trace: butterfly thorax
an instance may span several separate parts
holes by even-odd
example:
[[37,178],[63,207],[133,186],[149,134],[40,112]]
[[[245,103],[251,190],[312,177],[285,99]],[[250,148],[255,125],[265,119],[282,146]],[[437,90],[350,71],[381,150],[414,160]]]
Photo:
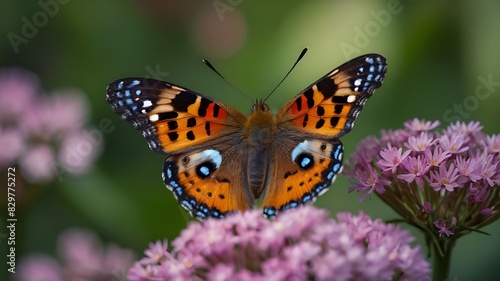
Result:
[[273,153],[269,153],[276,135],[276,117],[269,111],[269,107],[265,103],[258,101],[254,105],[245,125],[245,132],[244,136],[247,144],[247,173],[248,177],[247,181],[255,199],[258,198],[264,189],[269,176],[268,174],[270,159],[266,159]]
[[254,104],[254,105],[245,125],[245,139],[249,147],[255,147],[253,148],[261,147],[265,148],[272,142],[275,136],[276,130],[276,120],[274,114],[271,113],[268,106],[264,103],[259,101]]

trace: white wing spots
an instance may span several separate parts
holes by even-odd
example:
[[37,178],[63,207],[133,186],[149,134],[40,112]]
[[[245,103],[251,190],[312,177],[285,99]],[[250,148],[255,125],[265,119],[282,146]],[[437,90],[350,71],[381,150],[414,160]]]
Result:
[[145,108],[149,107],[153,105],[151,101],[149,100],[144,100],[143,103],[142,107]]
[[352,103],[356,101],[356,96],[354,95],[349,95],[347,98],[347,102],[350,103]]
[[292,161],[295,161],[298,155],[305,151],[307,151],[309,146],[309,142],[306,140],[297,145],[292,151]]
[[140,84],[140,81],[138,80],[134,80],[126,87],[131,88]]
[[340,70],[336,69],[334,70],[330,73],[326,76],[332,76],[338,72]]
[[217,169],[219,169],[222,162],[222,157],[219,151],[212,149],[208,149],[203,151],[200,153],[200,158],[207,160],[209,160],[213,163],[214,163]]
[[159,120],[159,116],[158,114],[154,114],[149,116],[149,120],[152,122],[155,122]]
[[356,80],[355,79],[354,84],[356,86],[360,86],[362,82],[362,79],[360,78]]

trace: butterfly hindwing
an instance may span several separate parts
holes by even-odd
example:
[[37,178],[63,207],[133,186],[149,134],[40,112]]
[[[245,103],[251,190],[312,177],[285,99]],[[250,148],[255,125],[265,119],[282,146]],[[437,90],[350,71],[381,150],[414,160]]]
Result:
[[169,153],[199,144],[216,137],[233,132],[244,125],[246,117],[236,110],[195,92],[170,83],[152,79],[138,78],[124,78],[110,84],[107,89],[107,100],[117,114],[133,124],[135,128],[141,131],[152,150],[163,153]]
[[333,70],[304,90],[283,107],[277,114],[278,119],[283,125],[295,130],[332,137],[339,137],[346,134],[352,129],[354,122],[365,102],[382,83],[386,70],[386,59],[378,54],[369,54],[354,59]]
[[179,203],[193,216],[202,219],[209,217],[222,218],[228,213],[235,211],[243,211],[252,207],[254,199],[248,189],[244,186],[242,177],[244,173],[241,162],[246,158],[245,150],[241,142],[234,138],[222,137],[217,144],[209,145],[202,149],[197,149],[170,157],[165,161],[163,169],[163,180],[168,189],[172,191]]
[[295,207],[299,205],[311,203],[315,201],[317,197],[325,193],[335,179],[336,175],[341,171],[342,167],[343,147],[339,139],[318,139],[306,138],[301,134],[291,134],[287,133],[286,140],[278,146],[274,146],[275,162],[275,172],[272,176],[272,184],[268,186],[264,193],[262,204],[265,217],[270,217],[281,211]]

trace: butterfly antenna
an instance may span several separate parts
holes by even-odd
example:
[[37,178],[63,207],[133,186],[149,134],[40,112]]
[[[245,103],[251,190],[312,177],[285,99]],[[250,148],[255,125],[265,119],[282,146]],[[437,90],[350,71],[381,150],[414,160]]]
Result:
[[304,48],[291,68],[281,81],[278,84],[269,94],[264,100],[265,103],[267,100],[275,91],[284,81],[294,68],[298,63],[304,56],[308,50],[308,48]]
[[219,73],[212,64],[208,61],[204,59],[202,61],[213,71],[218,75],[228,84],[232,87],[249,100],[253,103],[255,102],[255,101],[238,88],[235,86]]

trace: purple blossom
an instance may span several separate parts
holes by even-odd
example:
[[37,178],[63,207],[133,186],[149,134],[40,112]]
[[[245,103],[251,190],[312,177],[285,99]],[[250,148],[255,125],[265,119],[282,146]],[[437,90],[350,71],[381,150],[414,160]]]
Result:
[[422,131],[429,131],[439,126],[440,122],[438,121],[431,122],[431,121],[420,120],[416,118],[413,118],[415,119],[405,122],[404,121],[404,125],[408,130],[417,132]]
[[435,141],[432,135],[425,132],[421,132],[419,135],[415,136],[410,136],[405,144],[406,147],[413,151],[424,151],[430,147]]
[[402,161],[412,152],[408,150],[404,152],[403,152],[402,148],[388,147],[390,148],[385,149],[380,152],[380,156],[383,158],[377,162],[378,167],[383,171],[389,171],[392,173],[394,173],[398,167],[402,162]]
[[26,112],[26,108],[34,107],[35,97],[38,91],[39,83],[38,78],[33,74],[22,69],[17,68],[5,69],[0,69],[0,124],[5,126],[10,124],[15,125],[17,120],[21,118]]
[[135,263],[128,273],[128,279],[133,281],[154,280],[319,280],[360,280],[391,279],[402,272],[404,280],[428,280],[429,265],[423,257],[419,247],[411,247],[410,243],[415,240],[408,231],[401,230],[396,226],[382,223],[379,219],[374,221],[362,213],[358,217],[345,213],[337,215],[337,220],[328,219],[325,211],[317,209],[312,206],[304,206],[281,214],[272,221],[263,218],[260,211],[252,210],[242,213],[237,213],[223,220],[208,219],[201,222],[191,222],[181,235],[172,242],[173,248],[168,254],[166,241],[149,244],[150,248],[145,251],[146,257]]
[[74,174],[86,173],[100,152],[102,143],[89,139],[85,126],[89,109],[83,93],[78,90],[67,90],[54,92],[49,95],[42,94],[36,75],[17,69],[2,69],[0,73],[0,168],[17,165],[23,176],[28,182],[47,183],[67,172]]
[[407,183],[411,183],[415,181],[419,187],[423,187],[423,178],[424,176],[430,168],[425,158],[420,155],[416,157],[411,156],[406,158],[402,165],[407,173],[402,173],[397,175],[397,178],[406,181]]
[[132,265],[133,256],[131,251],[120,248],[113,244],[102,245],[101,241],[96,237],[94,233],[86,231],[71,229],[61,234],[58,240],[59,261],[49,256],[42,254],[32,254],[22,259],[13,280],[26,281],[40,281],[49,280],[53,281],[66,280],[90,281],[99,280],[108,280],[117,279],[125,275],[125,271]]
[[426,213],[426,214],[430,213],[431,209],[431,205],[430,202],[426,201],[426,203],[425,201],[422,207],[422,212]]
[[452,134],[453,135],[444,134],[439,140],[439,144],[442,149],[453,154],[457,154],[462,153],[468,150],[469,148],[468,146],[464,146],[468,138],[466,135]]
[[448,224],[446,220],[442,219],[437,221],[434,224],[436,228],[438,228],[439,237],[440,236],[445,235],[448,237],[449,237],[455,234],[455,233],[449,230],[450,226]]
[[443,165],[439,166],[439,171],[430,171],[429,185],[436,191],[441,191],[442,189],[446,189],[446,191],[452,192],[455,188],[459,186],[457,181],[458,177],[458,170],[455,168],[453,163],[447,168]]
[[481,132],[483,128],[478,121],[468,122],[470,123],[461,122],[457,121],[456,123],[451,123],[447,129],[446,128],[445,133],[451,135],[456,134],[465,135],[476,134]]
[[[364,149],[365,141],[361,141],[346,167],[344,172],[352,176],[355,183],[349,190],[363,192],[359,199],[365,198],[366,194],[375,190],[375,194],[391,207],[409,223],[422,230],[428,241],[432,241],[430,251],[435,255],[452,252],[449,248],[455,244],[449,242],[469,233],[471,229],[479,229],[496,221],[500,216],[500,194],[498,190],[500,183],[500,134],[489,136],[484,133],[479,122],[457,122],[442,130],[436,128],[438,123],[414,119],[405,123],[406,129],[398,129],[390,131],[382,130],[380,138],[369,137],[369,142],[373,144],[368,151]],[[384,180],[383,193],[371,188],[376,178]]]
[[356,185],[352,186],[349,190],[350,192],[355,190],[357,191],[361,191],[365,192],[361,195],[360,200],[364,199],[368,195],[374,191],[380,194],[385,192],[384,185],[389,185],[390,181],[381,178],[379,172],[372,167],[368,166],[363,169],[357,169],[357,179],[358,181]]
[[434,148],[433,152],[432,153],[430,148],[424,151],[424,154],[428,164],[433,166],[435,167],[439,166],[442,162],[451,156],[451,153],[447,151],[444,151],[438,146]]
[[486,136],[486,141],[485,145],[487,148],[489,153],[500,153],[500,134],[496,134],[498,135]]
[[[19,130],[10,128],[2,128],[0,125],[0,167],[6,167],[10,164],[16,161],[19,156],[22,152],[24,147],[24,136]],[[10,148],[8,149],[1,149],[3,148]]]
[[476,182],[482,179],[481,173],[480,168],[481,170],[481,164],[479,163],[477,158],[465,158],[461,155],[458,155],[455,160],[454,163],[458,171],[462,177],[459,181],[462,185],[467,182]]

